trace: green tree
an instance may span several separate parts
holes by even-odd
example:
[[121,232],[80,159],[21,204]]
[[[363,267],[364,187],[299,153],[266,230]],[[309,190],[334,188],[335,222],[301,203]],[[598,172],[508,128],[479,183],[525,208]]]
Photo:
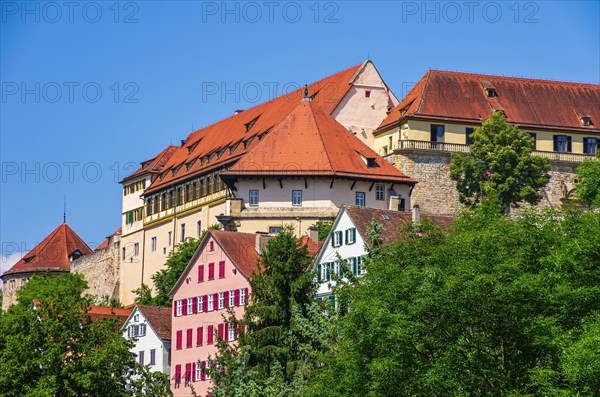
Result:
[[576,196],[582,201],[586,203],[591,207],[600,207],[600,159],[597,158],[592,160],[586,160],[577,168],[577,173],[579,181],[575,188]]
[[286,229],[268,243],[258,264],[258,269],[253,275],[250,282],[252,295],[243,317],[239,322],[232,314],[228,322],[237,322],[246,332],[239,333],[238,343],[233,345],[220,341],[216,360],[219,366],[212,371],[214,385],[211,395],[220,397],[297,396],[308,372],[319,364],[319,352],[325,348],[326,322],[322,307],[314,301],[316,289],[311,259],[306,246],[302,246],[291,229]]
[[327,237],[331,229],[333,224],[332,220],[324,221],[318,220],[313,226],[317,228],[319,241],[324,241]]
[[321,366],[309,374],[310,382],[303,390],[303,396],[519,396],[596,396],[600,394],[598,322],[600,305],[600,214],[574,211],[540,214],[526,212],[517,220],[500,214],[497,206],[487,202],[476,210],[464,213],[450,229],[439,229],[425,222],[406,226],[401,230],[398,243],[381,247],[367,259],[368,272],[354,283],[341,288],[337,298],[350,309],[338,318],[334,327],[337,335]]
[[502,112],[495,112],[491,117],[484,121],[480,127],[476,128],[472,136],[474,142],[471,146],[470,154],[462,153],[453,154],[450,166],[450,176],[456,183],[460,201],[472,207],[491,194],[495,194],[503,208],[510,206],[518,206],[523,202],[534,205],[540,201],[539,191],[548,183],[550,166],[549,161],[541,157],[533,156],[534,140],[515,126],[508,123]]
[[126,389],[127,380],[132,374],[136,364],[129,350],[132,344],[122,336],[116,319],[102,319],[92,322],[87,312],[93,298],[81,296],[87,285],[80,275],[67,273],[57,276],[47,274],[34,276],[18,291],[18,303],[12,306],[0,319],[0,389],[5,396],[125,396],[130,394]]

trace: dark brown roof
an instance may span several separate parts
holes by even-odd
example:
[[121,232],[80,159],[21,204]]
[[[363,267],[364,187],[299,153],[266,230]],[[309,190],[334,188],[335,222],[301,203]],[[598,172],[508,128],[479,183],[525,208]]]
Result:
[[256,269],[259,256],[256,250],[256,235],[252,233],[246,233],[217,230],[210,230],[209,232],[230,258],[236,267],[248,278]]
[[[380,125],[379,130],[383,129],[406,117],[440,119],[462,122],[479,123],[490,116],[494,110],[503,109],[509,122],[524,127],[572,130],[600,133],[600,85],[521,78],[434,70],[430,70],[392,111]],[[583,116],[590,116],[593,125],[584,127],[579,119]],[[484,89],[492,87],[497,92],[497,98],[488,98]]]
[[160,307],[144,305],[135,305],[146,319],[161,340],[171,340],[171,317],[172,313],[170,307]]
[[406,176],[376,153],[351,133],[313,101],[302,101],[279,123],[273,128],[271,132],[239,161],[228,170],[222,173],[223,178],[262,175],[274,176],[289,175],[343,177],[415,184],[416,181]]
[[[361,236],[366,240],[368,237],[367,231],[370,227],[373,219],[382,226],[380,237],[387,243],[394,241],[398,234],[398,229],[404,224],[412,221],[412,212],[405,212],[389,210],[383,210],[357,206],[347,205],[342,206],[348,213]],[[434,215],[421,213],[421,218],[432,220],[437,226],[448,226],[452,224],[455,218],[454,216],[446,215]]]
[[141,163],[141,167],[125,178],[120,182],[122,183],[139,175],[147,173],[160,173],[168,161],[178,148],[177,146],[171,145],[164,148],[161,152],[151,159],[145,161]]
[[[191,133],[166,164],[161,174],[145,192],[146,195],[154,193],[172,185],[212,171],[233,163],[258,143],[260,137],[267,133],[296,107],[297,103],[303,98],[304,87],[251,108]],[[314,100],[326,113],[331,114],[342,100],[350,89],[355,76],[365,66],[365,62],[325,78],[308,86],[309,95],[314,96]]]
[[65,223],[58,227],[7,271],[1,277],[14,274],[29,273],[39,271],[49,271],[53,272],[66,271],[70,271],[71,263],[69,258],[77,249],[81,255],[86,255],[93,252],[82,239]]

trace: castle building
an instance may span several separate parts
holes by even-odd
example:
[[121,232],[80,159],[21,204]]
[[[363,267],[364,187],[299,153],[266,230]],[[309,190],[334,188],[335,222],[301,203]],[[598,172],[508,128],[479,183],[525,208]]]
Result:
[[405,174],[419,181],[413,192],[413,204],[418,204],[423,211],[438,213],[455,213],[461,208],[454,181],[450,180],[448,167],[453,152],[468,152],[472,143],[471,134],[487,118],[494,112],[502,112],[506,115],[508,122],[518,126],[523,132],[533,137],[535,141],[534,155],[548,158],[551,163],[551,180],[543,192],[541,206],[560,206],[562,200],[570,197],[576,178],[576,168],[582,161],[595,155],[600,141],[600,85],[430,70],[386,117],[374,133],[374,149],[384,156]]
[[55,229],[37,245],[1,276],[4,283],[2,290],[3,296],[3,302],[2,309],[6,310],[17,301],[17,290],[26,284],[27,280],[34,274],[42,272],[48,272],[52,274],[58,274],[71,271],[72,262],[77,259],[93,252],[86,244],[65,222]]
[[[170,157],[155,167],[148,166],[148,162],[124,180],[122,251],[122,268],[120,282],[120,300],[125,304],[133,303],[133,291],[143,283],[152,286],[151,276],[161,269],[173,248],[188,237],[198,237],[203,229],[222,221],[225,227],[245,231],[243,219],[235,219],[242,211],[242,201],[224,183],[221,174],[230,168],[266,138],[276,126],[296,108],[304,95],[304,89],[299,89],[249,109],[237,112],[232,116],[191,133],[178,148],[168,148]],[[343,126],[344,133],[368,144],[373,142],[372,133],[386,115],[398,102],[381,78],[372,62],[368,61],[308,85],[307,89],[312,103]],[[280,217],[271,222],[267,212],[260,222],[250,221],[248,227],[255,228],[259,222],[267,230],[289,222]],[[293,224],[302,235],[311,224],[302,220],[302,216],[293,216]],[[265,178],[256,179],[260,186],[269,186],[269,190],[281,189],[279,182],[273,184]],[[323,214],[323,218],[334,217],[337,208]],[[307,187],[309,175],[297,174]],[[292,205],[276,205],[288,212]],[[292,202],[292,197],[285,197],[285,202]],[[245,184],[235,186],[245,189]]]

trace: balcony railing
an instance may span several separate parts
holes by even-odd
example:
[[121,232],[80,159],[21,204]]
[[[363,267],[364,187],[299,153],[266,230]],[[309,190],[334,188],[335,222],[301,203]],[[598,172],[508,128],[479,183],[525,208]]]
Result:
[[[386,148],[380,150],[379,154],[385,157],[396,151],[411,150],[419,150],[452,153],[459,152],[466,153],[470,153],[470,145],[453,143],[413,140],[399,140],[392,151]],[[560,152],[534,150],[533,155],[546,158],[552,161],[558,161],[576,163],[581,163],[586,159],[590,159],[594,158],[594,155]]]

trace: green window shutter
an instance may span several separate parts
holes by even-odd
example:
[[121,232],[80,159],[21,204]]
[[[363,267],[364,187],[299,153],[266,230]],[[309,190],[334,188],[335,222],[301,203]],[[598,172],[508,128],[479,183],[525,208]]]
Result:
[[362,257],[358,256],[360,257],[357,257],[357,274],[358,276],[361,272],[361,267]]
[[339,263],[338,261],[339,276],[340,278],[344,276],[343,264],[341,260]]
[[330,281],[331,277],[330,270],[330,263],[326,263],[325,266],[326,266],[325,271],[326,269],[325,280],[326,281]]
[[349,238],[349,230],[345,230],[345,241],[346,245],[348,245],[350,241]]
[[320,282],[322,281],[322,276],[321,274],[322,266],[323,265],[319,264],[317,266],[317,281]]
[[354,229],[351,229],[352,238],[352,242],[355,243],[356,241],[356,228],[352,228]]

